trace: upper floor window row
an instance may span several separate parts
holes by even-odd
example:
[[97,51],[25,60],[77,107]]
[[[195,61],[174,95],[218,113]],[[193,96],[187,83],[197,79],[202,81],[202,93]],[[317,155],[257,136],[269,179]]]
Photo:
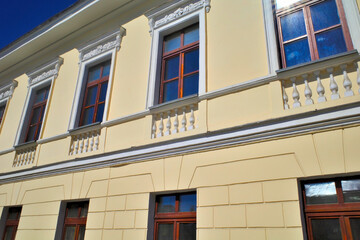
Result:
[[278,31],[278,39],[280,47],[281,57],[283,67],[290,67],[295,65],[312,61],[337,54],[352,50],[353,48],[341,0],[294,0],[288,1],[280,0],[276,0],[276,19]]

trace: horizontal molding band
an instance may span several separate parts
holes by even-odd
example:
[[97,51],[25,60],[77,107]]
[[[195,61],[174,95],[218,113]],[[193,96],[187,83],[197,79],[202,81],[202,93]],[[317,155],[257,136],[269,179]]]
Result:
[[331,109],[316,111],[299,115],[250,124],[235,128],[202,134],[186,138],[168,141],[141,147],[124,150],[117,152],[102,154],[84,158],[80,158],[69,161],[8,173],[0,174],[0,184],[11,182],[74,172],[106,167],[117,166],[134,162],[144,161],[180,155],[189,154],[205,151],[210,151],[226,147],[232,147],[257,142],[266,141],[316,132],[334,128],[338,128],[360,124],[360,108],[357,103]]

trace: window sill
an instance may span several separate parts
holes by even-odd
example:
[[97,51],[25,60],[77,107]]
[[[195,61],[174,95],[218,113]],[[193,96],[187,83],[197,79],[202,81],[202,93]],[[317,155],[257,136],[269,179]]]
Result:
[[288,78],[300,75],[306,73],[312,72],[336,65],[338,66],[339,65],[344,64],[360,59],[360,55],[356,49],[351,51],[331,56],[317,60],[301,64],[300,64],[282,69],[276,71],[276,73],[280,79]]
[[101,122],[98,122],[94,123],[79,127],[69,130],[69,134],[72,135],[76,135],[89,132],[90,131],[97,130],[101,128]]
[[193,95],[192,95],[174,100],[164,103],[160,104],[150,107],[149,108],[151,114],[154,114],[171,110],[176,108],[180,108],[184,106],[186,106],[197,103],[199,102],[199,98],[197,94]]
[[33,141],[35,140],[19,144],[15,146],[14,147],[16,151],[17,151],[29,148],[34,147],[38,145],[37,141]]

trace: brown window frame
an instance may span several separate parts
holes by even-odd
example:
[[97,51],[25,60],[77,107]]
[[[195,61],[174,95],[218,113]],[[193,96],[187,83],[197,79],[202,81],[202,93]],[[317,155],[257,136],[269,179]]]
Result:
[[[338,177],[336,178],[325,179],[310,181],[302,182],[301,187],[302,198],[304,209],[304,217],[306,225],[308,240],[313,240],[313,235],[311,223],[311,220],[316,219],[330,219],[332,218],[339,219],[341,230],[342,238],[345,240],[352,240],[352,233],[350,223],[350,217],[354,218],[360,218],[360,202],[350,202],[348,203],[344,202],[344,198],[341,183],[342,180],[346,180],[359,179],[359,177]],[[311,205],[307,205],[306,200],[305,189],[304,185],[314,183],[325,183],[327,182],[335,182],[337,198],[338,203],[318,204]]]
[[[184,77],[200,72],[199,69],[195,71],[188,73],[184,74],[184,65],[185,53],[195,50],[199,48],[200,38],[198,41],[188,44],[184,46],[184,40],[185,30],[192,27],[196,25],[199,26],[199,23],[195,23],[180,30],[173,33],[169,34],[163,38],[162,47],[163,51],[162,52],[161,78],[160,85],[160,99],[159,103],[163,103],[164,91],[164,85],[169,82],[178,80],[178,95],[177,99],[182,98],[183,96],[183,83]],[[174,57],[179,56],[179,76],[171,79],[165,80],[165,67],[166,61]],[[170,51],[165,53],[165,41],[166,37],[177,33],[180,33],[180,48]]]
[[[105,104],[106,100],[99,102],[100,93],[101,89],[101,85],[105,83],[105,82],[109,82],[109,75],[104,77],[102,76],[103,74],[104,66],[105,66],[109,63],[111,68],[111,60],[106,60],[89,68],[86,79],[85,91],[82,104],[80,117],[79,126],[87,126],[83,124],[82,125],[84,114],[86,109],[93,107],[94,107],[94,113],[93,118],[91,123],[95,123],[98,121],[96,121],[98,106],[101,104]],[[86,101],[88,94],[88,90],[97,85],[97,89],[95,103],[91,105],[87,106],[84,105],[86,105]],[[91,69],[99,67],[100,66],[101,67],[100,74],[100,78],[91,82],[89,82],[89,77],[90,77],[89,73]]]
[[[179,212],[180,201],[180,197],[181,195],[190,194],[196,194],[196,192],[186,192],[184,193],[168,194],[160,195],[156,196],[155,210],[154,223],[154,240],[157,240],[158,235],[158,225],[161,223],[174,223],[175,227],[173,234],[173,238],[174,240],[178,240],[180,231],[179,230],[179,224],[182,223],[196,223],[196,211],[192,212]],[[175,212],[167,213],[158,213],[158,198],[164,196],[174,196],[176,197],[175,206]]]
[[[65,240],[65,231],[67,226],[74,226],[75,224],[75,239],[73,240],[78,240],[78,236],[80,227],[82,226],[86,227],[87,218],[88,212],[89,203],[88,201],[84,201],[82,202],[68,202],[66,205],[65,216],[63,228],[62,233],[62,240]],[[69,207],[67,207],[71,204],[84,204],[78,208],[78,217],[68,217],[68,211]],[[87,207],[87,213],[86,217],[81,217],[81,212],[84,207]]]
[[[36,90],[33,99],[34,103],[32,104],[31,109],[30,116],[28,120],[26,133],[25,135],[24,142],[35,141],[40,137],[39,134],[44,118],[45,111],[50,92],[50,86],[46,86]],[[45,90],[45,95],[47,96],[44,100],[37,103],[35,103],[35,101],[38,95],[38,92],[44,90]],[[34,111],[39,108],[40,108],[40,113],[37,122],[31,124],[31,122],[34,112]],[[29,132],[31,127],[34,127],[32,126],[36,126],[35,134],[35,138],[31,140],[28,140]]]
[[[311,6],[316,4],[320,2],[327,1],[325,0],[304,0],[293,4],[288,7],[281,8],[279,9],[275,9],[275,14],[278,32],[278,39],[280,47],[280,51],[282,67],[286,69],[286,60],[284,48],[284,44],[294,42],[301,39],[308,38],[309,49],[310,51],[311,61],[314,61],[320,59],[316,42],[316,34],[330,30],[341,26],[343,33],[344,38],[346,45],[347,51],[353,50],[353,46],[343,6],[340,0],[335,0],[340,20],[340,24],[334,25],[327,28],[316,31],[314,31],[310,9]],[[282,32],[280,19],[285,16],[291,13],[298,11],[302,9],[303,10],[306,29],[306,35],[301,36],[284,42]]]
[[[2,239],[4,240],[5,239],[6,231],[8,227],[14,227],[14,229],[12,233],[11,240],[15,240],[16,235],[19,222],[21,214],[22,207],[9,207],[8,209],[8,213],[6,219],[4,231]],[[11,211],[14,210],[18,211],[16,219],[8,219],[9,215],[10,210]]]

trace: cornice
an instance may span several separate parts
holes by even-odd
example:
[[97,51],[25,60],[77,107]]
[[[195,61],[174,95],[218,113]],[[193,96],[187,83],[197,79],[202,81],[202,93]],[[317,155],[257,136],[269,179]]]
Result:
[[29,86],[31,86],[42,81],[46,79],[53,78],[57,78],[60,67],[63,63],[63,58],[59,57],[58,57],[53,60],[43,65],[28,73],[27,74],[29,78],[28,80]]
[[181,155],[213,150],[266,141],[312,133],[332,129],[336,129],[360,124],[360,108],[357,103],[329,109],[314,111],[293,116],[245,125],[230,129],[216,131],[185,138],[172,140],[140,147],[131,148],[116,152],[96,155],[84,158],[79,158],[69,161],[52,164],[14,172],[6,173],[0,175],[0,184],[30,179],[93,169],[98,168],[116,166],[133,162],[144,161]]
[[11,81],[0,88],[0,102],[9,98],[11,98],[11,97],[13,93],[15,88],[17,87],[18,83],[17,81],[13,80]]

